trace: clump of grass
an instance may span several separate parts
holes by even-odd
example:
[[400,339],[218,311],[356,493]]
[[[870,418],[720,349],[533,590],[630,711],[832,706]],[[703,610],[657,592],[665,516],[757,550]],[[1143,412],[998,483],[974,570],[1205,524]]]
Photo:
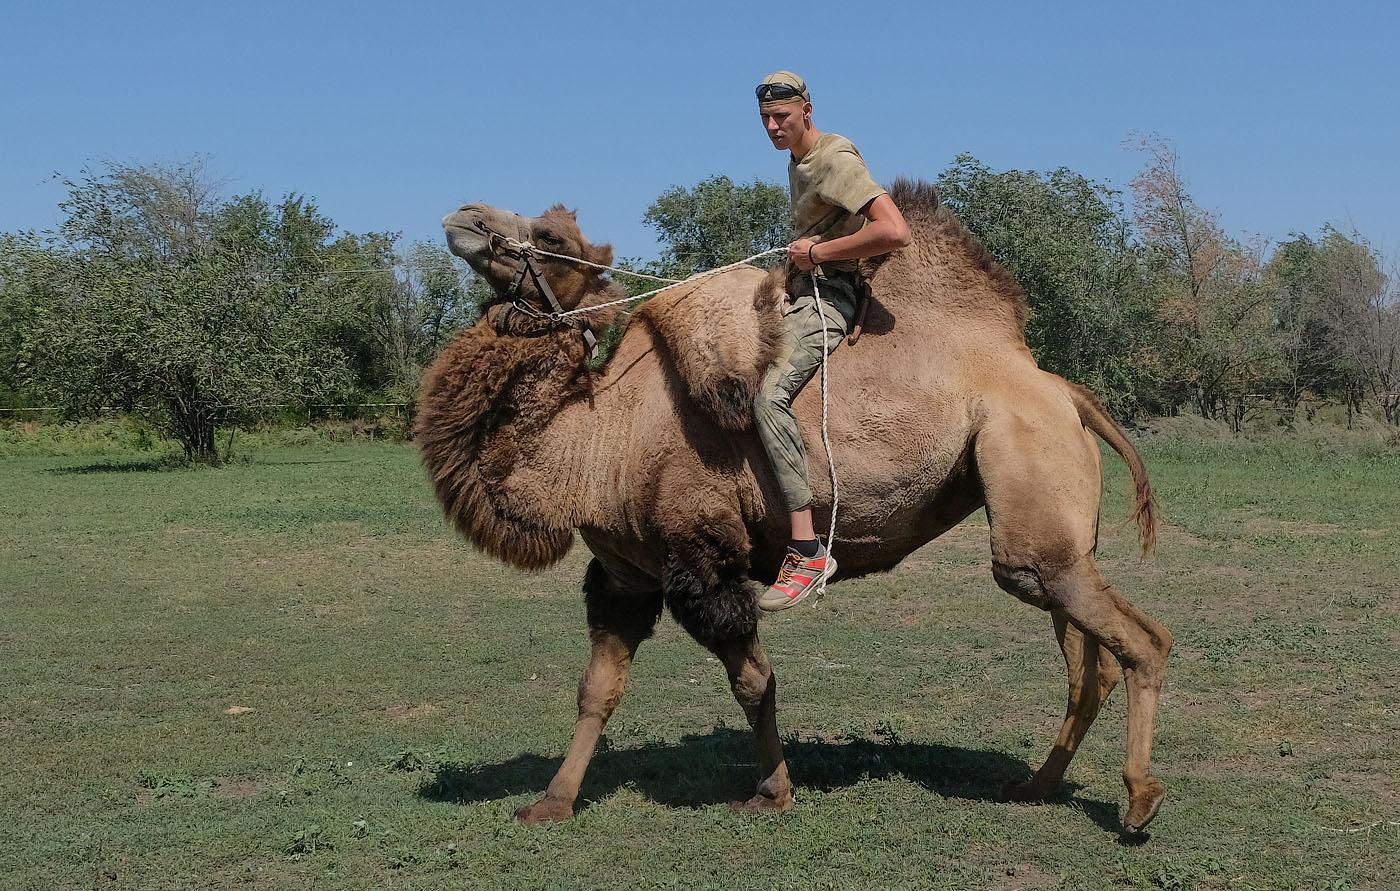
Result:
[[96,420],[51,422],[23,421],[0,425],[0,457],[81,456],[152,451],[163,447],[157,433],[150,425],[128,416],[115,415]]

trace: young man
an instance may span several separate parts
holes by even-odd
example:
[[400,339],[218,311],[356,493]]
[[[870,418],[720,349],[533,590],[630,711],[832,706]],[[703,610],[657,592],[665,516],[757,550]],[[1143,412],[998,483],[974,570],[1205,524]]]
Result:
[[755,423],[790,515],[791,542],[776,583],[760,598],[759,607],[772,612],[798,604],[835,572],[836,564],[813,530],[806,452],[791,405],[794,398],[821,366],[823,342],[823,318],[813,293],[811,272],[815,269],[825,320],[826,348],[833,352],[850,331],[859,301],[856,260],[885,253],[909,244],[909,226],[884,189],[874,182],[860,153],[847,138],[817,130],[811,123],[812,105],[806,83],[793,72],[780,71],[766,77],[756,90],[761,118],[774,149],[790,151],[788,171],[795,241],[788,246],[788,261],[798,271],[789,278],[788,304],[783,307],[785,328],[792,351],[768,370],[755,401]]

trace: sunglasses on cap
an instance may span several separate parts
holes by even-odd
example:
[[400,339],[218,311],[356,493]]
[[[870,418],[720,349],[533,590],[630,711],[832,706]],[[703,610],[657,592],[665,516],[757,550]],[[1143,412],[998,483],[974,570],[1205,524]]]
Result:
[[805,98],[802,89],[783,83],[762,83],[755,90],[756,97],[760,102],[783,101]]

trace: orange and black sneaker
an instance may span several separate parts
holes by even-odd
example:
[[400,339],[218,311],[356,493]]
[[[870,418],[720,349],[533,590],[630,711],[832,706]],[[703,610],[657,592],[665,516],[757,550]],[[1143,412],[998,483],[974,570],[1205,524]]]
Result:
[[822,585],[837,570],[837,562],[823,546],[816,556],[809,558],[803,556],[794,549],[789,548],[774,584],[759,599],[759,607],[766,611],[779,611],[799,604]]

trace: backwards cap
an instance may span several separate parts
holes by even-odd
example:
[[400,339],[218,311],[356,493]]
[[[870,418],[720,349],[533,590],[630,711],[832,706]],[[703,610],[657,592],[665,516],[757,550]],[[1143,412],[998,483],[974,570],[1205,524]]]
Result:
[[[775,84],[783,84],[797,89],[801,94],[802,101],[811,102],[810,94],[804,80],[792,71],[781,70],[768,75],[764,78],[760,85]],[[796,97],[788,100],[760,102],[759,106],[761,111],[765,111],[771,108],[797,101]]]

